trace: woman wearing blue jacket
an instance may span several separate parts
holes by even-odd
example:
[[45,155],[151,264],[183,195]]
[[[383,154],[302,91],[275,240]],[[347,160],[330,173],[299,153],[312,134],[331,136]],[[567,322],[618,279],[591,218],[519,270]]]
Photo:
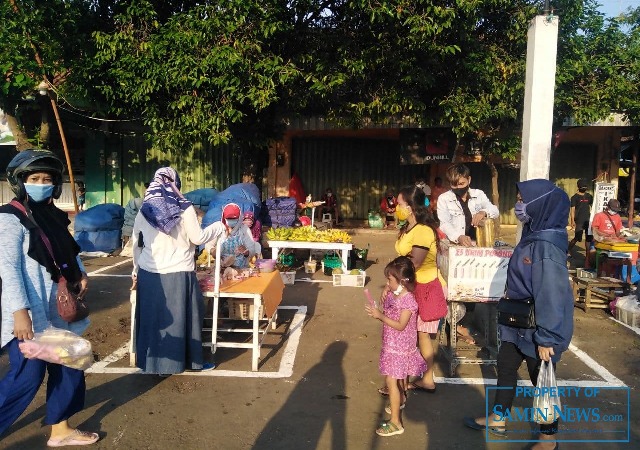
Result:
[[[465,416],[464,424],[472,429],[487,430],[493,435],[506,436],[505,419],[513,403],[517,381],[517,373],[522,361],[526,361],[530,379],[535,385],[542,361],[552,361],[555,365],[569,345],[573,331],[573,298],[566,263],[566,254],[568,246],[567,226],[570,204],[567,194],[548,180],[536,179],[517,183],[518,192],[515,214],[523,225],[521,239],[515,249],[508,266],[506,295],[511,299],[523,299],[534,298],[536,328],[528,329],[499,325],[501,344],[497,361],[498,379],[497,388],[491,416],[476,419]],[[539,441],[531,449],[557,449],[555,437],[558,427],[558,421],[551,424],[541,425]]]

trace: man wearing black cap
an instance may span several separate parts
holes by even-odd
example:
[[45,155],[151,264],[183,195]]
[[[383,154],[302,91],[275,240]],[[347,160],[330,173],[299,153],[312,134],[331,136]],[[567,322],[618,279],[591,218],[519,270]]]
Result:
[[[590,216],[590,208],[593,203],[593,198],[591,194],[587,192],[587,188],[588,184],[586,179],[579,179],[577,182],[578,192],[571,197],[570,227],[575,230],[574,238],[569,242],[568,251],[568,255],[577,242],[582,242],[583,231],[588,230],[588,224]],[[586,235],[587,248],[592,240],[592,236]]]
[[618,240],[622,226],[623,228],[622,221],[619,215],[620,207],[619,201],[615,199],[610,199],[607,204],[604,211],[595,214],[592,224],[592,232],[595,241],[600,242],[607,240]]

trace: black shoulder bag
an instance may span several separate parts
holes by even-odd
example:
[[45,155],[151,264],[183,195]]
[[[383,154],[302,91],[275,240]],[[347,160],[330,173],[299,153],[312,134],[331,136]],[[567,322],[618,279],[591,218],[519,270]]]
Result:
[[498,302],[497,306],[498,324],[517,328],[532,329],[536,327],[535,316],[535,303],[533,298],[517,299],[511,299],[506,296],[506,288],[505,291],[505,295]]

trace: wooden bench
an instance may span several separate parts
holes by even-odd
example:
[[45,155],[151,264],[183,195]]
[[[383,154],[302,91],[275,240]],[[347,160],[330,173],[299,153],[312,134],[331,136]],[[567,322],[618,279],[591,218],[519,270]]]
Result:
[[623,293],[629,292],[629,283],[624,282],[617,279],[608,277],[588,278],[583,278],[572,276],[573,286],[574,306],[583,309],[586,313],[589,308],[606,309],[609,307],[609,302],[615,299],[616,295],[616,290],[622,289]]

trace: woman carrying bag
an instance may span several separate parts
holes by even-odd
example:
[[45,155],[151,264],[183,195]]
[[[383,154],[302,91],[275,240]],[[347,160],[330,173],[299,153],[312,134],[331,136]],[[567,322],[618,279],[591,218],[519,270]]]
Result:
[[[499,315],[504,315],[525,308],[525,303],[530,303],[535,317],[529,324],[526,319],[517,327],[506,325],[499,317],[499,328],[501,344],[497,360],[498,379],[497,386],[504,389],[497,388],[491,416],[479,418],[464,417],[464,425],[477,430],[486,430],[497,436],[506,436],[505,421],[502,414],[511,408],[517,383],[517,373],[522,361],[526,361],[530,379],[535,385],[542,361],[557,363],[563,351],[568,348],[573,332],[573,299],[566,263],[566,255],[568,244],[567,226],[570,206],[568,195],[548,180],[537,179],[517,183],[518,192],[515,213],[519,221],[523,224],[521,240],[515,248],[508,267],[506,297],[512,305],[502,311],[498,305]],[[541,425],[539,441],[530,448],[538,450],[554,449],[558,447],[555,438],[558,428],[558,420],[550,424]],[[523,316],[520,310],[511,319],[517,323]]]
[[31,149],[20,152],[7,166],[7,178],[16,197],[12,202],[0,208],[0,277],[2,281],[2,324],[1,349],[9,355],[9,370],[0,381],[0,436],[12,425],[33,400],[48,371],[45,424],[52,426],[47,446],[56,447],[94,444],[99,438],[98,434],[81,431],[69,426],[68,419],[84,408],[85,392],[85,380],[83,371],[35,359],[26,359],[19,349],[19,342],[33,338],[35,332],[43,332],[50,322],[54,327],[68,330],[78,335],[82,334],[90,323],[87,318],[68,323],[59,316],[57,303],[58,283],[66,279],[71,287],[77,289],[79,299],[87,293],[87,276],[78,255],[79,247],[67,229],[70,222],[66,214],[53,204],[53,199],[59,198],[62,190],[63,164],[51,151]]

